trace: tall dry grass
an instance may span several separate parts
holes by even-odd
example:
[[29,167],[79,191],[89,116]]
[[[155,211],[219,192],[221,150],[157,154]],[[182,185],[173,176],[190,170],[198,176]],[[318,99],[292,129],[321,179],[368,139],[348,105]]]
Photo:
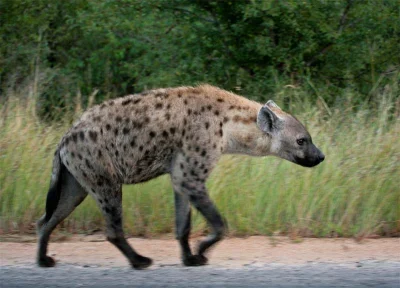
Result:
[[[273,157],[253,158],[245,156],[224,156],[207,183],[211,196],[228,221],[231,235],[278,234],[325,237],[338,236],[399,235],[400,231],[400,150],[399,137],[400,133],[399,108],[399,84],[395,82],[386,89],[375,93],[380,104],[373,108],[367,105],[355,107],[351,105],[352,94],[346,95],[350,102],[329,108],[321,98],[317,105],[312,105],[308,102],[306,92],[299,89],[280,93],[293,99],[289,107],[298,112],[297,116],[306,124],[316,143],[326,155],[326,161],[312,169],[304,168]],[[70,117],[66,117],[65,123],[54,125],[44,124],[35,114],[35,97],[24,99],[17,95],[0,105],[0,228],[3,233],[33,231],[35,221],[43,214],[50,176],[53,153],[57,143],[70,124]],[[124,187],[124,223],[127,234],[147,236],[174,231],[174,217],[173,192],[167,175],[143,184]],[[60,227],[68,231],[83,232],[104,227],[102,217],[93,200],[88,197]],[[200,232],[207,229],[204,220],[195,212],[194,230]],[[277,93],[278,103],[281,96]]]

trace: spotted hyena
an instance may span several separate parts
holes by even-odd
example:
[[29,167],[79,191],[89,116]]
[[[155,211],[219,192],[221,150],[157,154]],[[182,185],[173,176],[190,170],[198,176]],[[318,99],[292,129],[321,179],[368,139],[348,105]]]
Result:
[[[208,248],[223,238],[226,225],[207,192],[205,182],[223,153],[238,153],[256,156],[274,155],[303,166],[312,167],[324,160],[324,156],[313,143],[310,135],[305,128],[297,119],[281,110],[273,101],[269,101],[264,105],[209,85],[202,85],[197,87],[184,87],[154,90],[109,101],[88,110],[82,116],[65,135],[58,146],[54,157],[52,177],[46,203],[46,213],[38,222],[39,243],[37,261],[40,266],[52,266],[56,263],[52,258],[46,255],[49,238],[54,228],[74,210],[89,194],[95,199],[105,218],[107,239],[125,255],[133,267],[138,269],[148,267],[153,262],[149,258],[139,255],[125,240],[122,225],[122,184],[132,184],[146,181],[166,173],[170,174],[175,197],[176,219],[176,235],[181,247],[183,265],[193,266],[206,264],[207,259],[204,255]],[[205,218],[212,228],[212,234],[200,243],[194,255],[188,243],[191,226],[191,203]]]

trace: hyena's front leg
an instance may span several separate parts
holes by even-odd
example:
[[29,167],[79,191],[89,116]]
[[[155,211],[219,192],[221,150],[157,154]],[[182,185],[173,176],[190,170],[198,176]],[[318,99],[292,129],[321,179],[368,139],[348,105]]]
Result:
[[124,235],[122,223],[122,188],[120,184],[118,187],[105,187],[103,183],[101,187],[97,187],[97,191],[99,191],[95,197],[102,211],[106,221],[106,232],[107,240],[113,244],[124,254],[131,264],[134,269],[143,269],[149,267],[152,263],[151,259],[140,255],[131,247],[125,238]]
[[203,182],[202,188],[196,190],[192,188],[193,193],[190,194],[190,201],[196,208],[205,218],[209,224],[212,228],[213,232],[204,240],[199,244],[198,251],[198,255],[203,256],[206,251],[213,245],[221,240],[224,236],[226,231],[226,227],[225,222],[218,211],[214,204],[209,197]]
[[189,238],[191,227],[191,211],[189,199],[187,195],[180,192],[175,191],[175,202],[176,224],[176,237],[181,247],[181,254],[184,265],[189,266],[197,266],[206,264],[207,260],[205,257],[197,255],[193,255],[189,244]]
[[[182,253],[183,263],[188,266],[197,266],[207,264],[207,259],[204,255],[207,249],[223,238],[225,231],[225,224],[222,217],[209,197],[203,182],[185,179],[174,179],[176,190],[176,201],[178,200],[176,207],[177,208],[176,215],[177,219],[176,220],[177,227],[176,228],[177,238],[180,242]],[[199,244],[197,255],[192,255],[188,241],[190,230],[190,213],[189,202],[203,215],[214,232]],[[178,182],[180,182],[178,187]]]

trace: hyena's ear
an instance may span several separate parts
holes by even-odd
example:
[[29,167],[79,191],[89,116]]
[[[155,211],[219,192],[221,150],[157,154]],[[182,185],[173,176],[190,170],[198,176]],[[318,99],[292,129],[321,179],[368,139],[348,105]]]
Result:
[[275,108],[281,110],[281,108],[272,100],[270,100],[264,105],[267,106],[270,108]]
[[[280,108],[271,100],[270,100],[259,110],[257,118],[257,124],[260,129],[266,133],[271,134],[273,134],[278,131],[279,128],[281,124],[282,120],[278,118],[278,117],[270,108]],[[271,105],[275,105],[276,106],[271,106]]]

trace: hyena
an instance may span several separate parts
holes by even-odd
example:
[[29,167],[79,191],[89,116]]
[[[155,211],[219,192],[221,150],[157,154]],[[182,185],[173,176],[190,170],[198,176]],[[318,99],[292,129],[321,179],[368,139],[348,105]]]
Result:
[[[52,230],[76,208],[89,194],[95,199],[105,218],[107,239],[123,253],[135,269],[142,269],[152,265],[152,260],[137,253],[126,241],[122,226],[122,184],[134,184],[149,180],[166,173],[170,175],[175,198],[176,222],[176,237],[180,245],[183,264],[189,266],[205,265],[207,261],[205,253],[210,247],[223,238],[226,230],[226,224],[208,194],[205,183],[221,155],[227,153],[237,153],[259,156],[273,155],[303,166],[312,167],[323,161],[325,156],[313,143],[310,135],[302,124],[294,117],[284,112],[271,100],[264,105],[209,85],[203,85],[196,87],[186,87],[159,89],[107,101],[88,110],[82,116],[64,136],[56,149],[53,165],[52,176],[46,204],[46,212],[37,223],[39,235],[37,261],[38,265],[48,267],[56,265],[54,259],[46,255],[49,238]],[[199,244],[194,254],[189,246],[189,236],[191,228],[191,204],[205,217],[213,232]]]

